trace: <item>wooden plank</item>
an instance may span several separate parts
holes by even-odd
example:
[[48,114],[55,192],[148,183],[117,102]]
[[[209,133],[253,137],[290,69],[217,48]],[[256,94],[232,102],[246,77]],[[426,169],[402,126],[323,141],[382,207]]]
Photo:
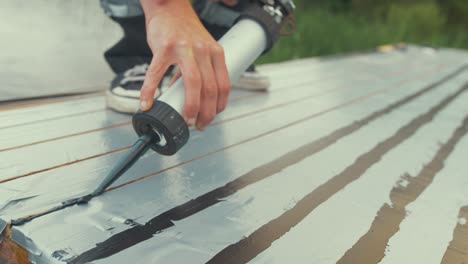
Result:
[[[132,216],[138,221],[145,223],[147,219],[158,212],[199,195],[226,182],[230,178],[234,178],[246,171],[287,152],[287,149],[293,149],[313,139],[327,134],[341,124],[352,123],[355,118],[366,115],[374,109],[378,109],[405,96],[422,88],[418,82],[416,87],[402,86],[398,93],[381,94],[362,104],[357,104],[344,109],[299,125],[294,130],[297,136],[293,137],[283,129],[258,139],[262,144],[255,140],[255,145],[244,144],[213,155],[201,160],[196,164],[188,162],[184,169],[180,168],[167,171],[163,173],[115,190],[99,198],[98,202],[87,207],[70,208],[65,215],[85,215],[92,214],[92,217],[109,217],[104,208],[113,208],[103,205],[113,201],[120,200],[121,206],[131,199],[135,204],[117,213],[123,218]],[[99,242],[99,238],[87,237],[86,241],[77,239],[74,233],[63,234],[72,239],[61,242],[65,244],[77,242],[78,246],[73,246],[73,250]],[[227,124],[224,131],[223,140],[227,145],[231,144],[232,137],[244,131],[234,128],[239,126],[234,121],[231,127]],[[295,116],[303,106],[299,105],[283,109],[282,113],[271,113],[279,118],[289,116],[290,120],[296,120],[301,116]],[[441,96],[447,93],[447,89],[438,89],[425,96],[430,98],[422,100],[417,105],[422,107],[429,100],[439,100]],[[207,138],[201,137],[193,141],[202,146],[209,138],[212,143],[220,133],[213,128],[206,131]],[[37,225],[43,225],[45,221],[55,222],[53,217],[59,217],[62,213],[51,215],[28,224],[28,228],[33,228]],[[274,121],[265,116],[265,122],[260,125],[253,121],[243,122],[258,132],[261,128]],[[286,137],[292,146],[278,146],[278,150],[264,147],[273,142],[279,142]],[[95,227],[79,224],[88,231],[94,230],[93,236],[108,236],[107,231],[96,231]],[[68,182],[76,185],[66,173],[61,173],[60,181]],[[151,186],[158,189],[154,193],[150,193],[141,191],[144,186]],[[132,176],[151,165],[142,163],[137,172],[129,172]],[[258,152],[247,155],[246,150],[251,149],[263,150],[260,156]],[[55,248],[50,244],[41,240],[37,242],[43,244],[45,248]],[[158,161],[150,156],[142,161],[154,163]],[[126,226],[115,224],[113,233]],[[192,142],[191,151],[200,148]],[[313,132],[320,123],[321,130]],[[222,163],[228,156],[229,164]],[[324,100],[324,105],[330,105],[330,101]],[[99,210],[99,215],[93,214],[91,212]],[[124,198],[131,193],[133,198]],[[148,212],[148,208],[154,208],[152,212]],[[112,225],[109,221],[99,221]],[[184,160],[183,156],[179,156],[179,160]],[[12,213],[7,210],[5,216]],[[441,77],[432,76],[433,80]],[[42,188],[36,185],[35,189]],[[35,200],[36,205],[41,203]],[[190,172],[195,172],[191,177]],[[66,192],[72,191],[66,188]],[[463,80],[458,80],[459,84]]]
[[42,105],[52,104],[83,99],[98,96],[102,96],[102,93],[90,93],[74,95],[59,95],[43,97],[39,97],[34,99],[16,100],[0,102],[0,112],[10,110],[23,108],[34,107]]
[[21,126],[16,126],[5,129],[2,132],[2,136],[0,139],[0,152],[27,146],[61,138],[69,137],[101,129],[103,127],[110,127],[123,124],[130,121],[130,116],[116,113],[108,110],[104,111],[92,112],[69,117],[65,119],[54,119],[38,123],[25,124]]
[[[285,65],[266,67],[266,73],[274,75],[271,94],[251,94],[235,91],[228,111],[203,133],[193,133],[189,144],[174,157],[162,157],[155,153],[148,153],[105,194],[93,200],[86,206],[77,206],[39,218],[22,226],[14,227],[15,241],[28,248],[34,262],[61,262],[91,249],[108,255],[102,247],[121,240],[120,236],[139,229],[144,238],[126,237],[127,245],[113,244],[113,256],[92,263],[122,263],[137,256],[145,262],[178,262],[209,259],[222,249],[248,235],[282,213],[297,206],[300,198],[350,164],[362,162],[357,157],[366,154],[375,166],[359,175],[353,174],[348,188],[332,184],[336,191],[328,194],[329,200],[314,211],[312,218],[305,217],[284,237],[273,244],[279,248],[265,251],[268,255],[286,250],[295,243],[319,243],[319,238],[295,239],[311,229],[323,232],[334,230],[332,224],[321,227],[311,222],[331,216],[352,199],[373,203],[350,217],[350,229],[345,228],[346,236],[331,236],[332,251],[323,243],[316,247],[326,247],[314,256],[303,248],[289,249],[292,255],[308,257],[319,257],[329,253],[336,259],[348,248],[367,230],[375,212],[387,195],[398,175],[388,176],[381,182],[374,177],[411,167],[417,170],[418,164],[432,157],[453,127],[464,113],[466,96],[430,111],[422,120],[408,126],[412,133],[403,135],[401,127],[436,104],[442,101],[468,80],[467,71],[460,71],[442,84],[438,81],[455,72],[465,60],[466,53],[450,52],[426,53],[411,48],[407,53],[369,54],[318,62],[314,60],[293,62],[286,70]],[[0,173],[5,177],[30,173],[31,177],[25,177],[0,183],[0,218],[7,220],[40,211],[67,199],[91,191],[123,153],[119,146],[125,147],[136,138],[128,125],[112,128],[105,125],[95,131],[85,130],[76,135],[69,130],[61,136],[57,134],[46,142],[0,152]],[[37,120],[37,124],[52,122],[57,126],[69,124],[65,121],[72,118],[53,117]],[[402,135],[389,140],[395,147],[382,149],[375,144],[388,138],[397,131]],[[40,162],[29,162],[23,156],[31,155],[44,157]],[[418,154],[405,159],[405,154],[417,146]],[[395,159],[404,159],[404,167],[392,166]],[[317,178],[309,178],[306,171],[317,171]],[[16,123],[3,131],[28,125]],[[372,192],[366,194],[363,189],[372,188]],[[88,115],[77,113],[75,117]]]
[[[123,130],[127,133],[131,124],[127,121],[122,124],[118,124],[110,127],[110,131],[93,130],[91,133],[80,134],[72,138],[67,137],[63,138],[59,138],[54,142],[46,141],[41,144],[30,146],[26,148],[13,149],[6,152],[0,153],[1,158],[7,161],[11,160],[16,162],[6,162],[14,165],[3,171],[0,181],[26,176],[38,172],[51,168],[68,164],[103,155],[124,149],[129,146],[130,142],[123,140],[118,143],[126,142],[128,144],[119,144],[115,147],[111,144],[99,144],[102,139],[101,133],[112,134],[114,130]],[[289,79],[282,80],[278,80],[267,97],[261,93],[252,95],[250,92],[247,96],[241,96],[233,99],[229,110],[220,117],[216,123],[224,122],[231,119],[241,117],[256,112],[255,106],[259,105],[259,100],[250,102],[253,107],[235,108],[232,105],[236,106],[236,101],[244,99],[252,99],[251,96],[264,96],[261,101],[262,111],[276,105],[270,94],[278,92],[289,92],[294,88],[297,95],[303,99],[303,94],[296,88],[305,88],[300,83],[312,84],[312,81],[305,77],[295,85],[296,79],[290,82]],[[24,161],[20,164],[18,157],[27,153],[34,156],[43,151],[43,147],[47,147],[51,156],[46,160],[42,159],[38,159],[32,162],[28,161]],[[81,148],[71,155],[66,151],[72,147],[77,142],[89,142],[90,150],[89,154],[81,154],[85,148]],[[345,85],[349,86],[358,86],[358,84],[347,83],[347,81],[339,81],[342,79],[330,79],[326,82],[332,81],[336,86],[340,87]],[[396,65],[395,69],[391,69],[385,70],[387,74],[398,74],[406,69]],[[317,87],[322,91],[328,91],[327,83],[321,82]],[[95,152],[92,146],[102,146],[106,149],[97,148]],[[367,71],[359,71],[359,74],[353,78],[356,78]],[[48,161],[45,165],[34,164],[40,162]],[[383,80],[371,80],[375,83]],[[65,110],[68,105],[63,105]],[[400,74],[399,78],[405,75]],[[314,86],[309,88],[314,90]],[[245,111],[247,108],[250,112]],[[241,102],[244,104],[249,102]],[[236,116],[232,115],[234,112]],[[410,68],[411,66],[405,67]]]
[[[119,151],[128,149],[135,139],[130,124],[105,130],[100,130],[75,136],[71,138],[68,137],[31,146],[24,148],[14,149],[0,153],[0,158],[10,166],[0,171],[0,182],[28,176],[42,171],[59,167]],[[217,125],[237,119],[267,111],[290,104],[319,97],[331,93],[341,93],[341,89],[350,89],[357,86],[376,85],[384,80],[367,80],[358,73],[350,80],[343,81],[343,79],[331,80],[331,84],[321,81],[320,86],[302,85],[282,89],[278,88],[267,94],[261,93],[257,96],[240,98],[229,105],[227,111],[219,116],[213,125]],[[402,74],[398,72],[398,78],[394,78],[391,83],[382,83],[387,86],[405,81],[410,77],[414,78],[415,73],[409,72]],[[46,151],[48,152],[48,159],[24,160],[19,157],[26,155],[37,157]],[[417,69],[423,73],[434,71],[434,66],[430,65],[429,70],[423,69]],[[86,146],[81,146],[81,142],[87,142]],[[73,149],[73,155],[69,151]],[[108,139],[103,142],[103,138]],[[293,88],[295,93],[291,92]]]
[[455,263],[459,263],[468,262],[468,227],[467,223],[468,217],[468,206],[463,206],[460,210],[459,215],[457,220],[457,224],[453,232],[453,237],[448,246],[442,259],[441,263],[446,264]]
[[[333,68],[327,69],[325,66],[323,69],[321,68],[314,74],[306,76],[306,78],[298,78],[310,69],[300,64],[298,67],[302,70],[298,71],[295,71],[294,67],[289,67],[287,72],[281,74],[277,73],[272,76],[272,80],[276,85],[271,89],[274,90],[294,86],[295,84],[290,82],[289,78],[294,79],[299,79],[303,83],[307,83],[311,80],[323,81],[328,78],[337,76],[335,70],[341,70],[332,64]],[[46,135],[34,139],[37,141],[26,140],[30,138],[29,134],[19,134],[24,138],[21,146],[32,144],[46,140],[50,140],[56,138],[60,138],[64,136],[68,136],[67,132],[61,133],[60,124],[57,125],[54,123],[50,124],[44,124],[56,131],[56,136],[51,138]],[[350,67],[356,68],[356,62],[351,60],[349,65],[342,63],[341,66],[344,70],[344,72],[349,71]],[[23,116],[18,116],[20,117],[14,119],[17,121],[9,121],[8,123],[21,123],[26,124],[34,121],[30,118],[25,120],[28,122],[21,121]],[[9,149],[14,148],[16,143],[11,143],[4,146],[0,144],[0,151]],[[83,131],[79,131],[79,133],[87,132],[102,128],[106,128],[107,124],[93,127],[88,130]],[[6,135],[10,134],[15,136],[20,128],[15,129],[3,131]],[[4,113],[3,112],[3,116],[7,116],[16,115],[16,111],[12,112],[8,111]],[[238,97],[251,96],[248,94],[240,92],[241,95],[238,95]],[[27,131],[34,131],[29,127],[25,127],[24,130]],[[365,68],[360,72],[366,73],[369,69]],[[288,74],[289,70],[295,73],[293,74]],[[38,117],[36,121],[39,121],[42,119]],[[236,101],[237,97],[231,99]],[[45,116],[43,120],[48,120]],[[12,120],[14,118],[8,118],[8,120]],[[288,78],[285,78],[284,79],[286,73]],[[73,120],[74,124],[78,121]],[[33,115],[39,117],[41,115]],[[113,125],[117,125],[112,123],[111,128]],[[4,125],[7,127],[10,125]],[[73,135],[77,133],[72,133]],[[66,107],[66,103],[64,107]],[[4,118],[6,121],[6,117]],[[97,123],[101,124],[100,122]]]
[[63,118],[69,117],[86,113],[101,111],[105,111],[105,99],[103,95],[93,97],[68,101],[64,102],[47,104],[34,107],[30,107],[10,110],[11,111],[0,111],[0,129],[10,128],[16,126],[24,125]]
[[410,213],[405,219],[400,226],[399,232],[394,235],[390,241],[388,246],[388,250],[385,257],[381,263],[396,263],[402,260],[416,261],[426,263],[440,263],[444,255],[446,248],[452,239],[453,233],[457,223],[460,206],[468,203],[468,197],[466,193],[468,186],[465,173],[460,173],[468,171],[466,160],[468,145],[468,138],[464,137],[454,151],[451,158],[448,160],[440,174],[422,195],[407,208]]
[[[384,255],[387,243],[383,241],[393,229],[394,223],[398,227],[398,220],[401,212],[403,219],[411,212],[399,211],[400,207],[395,204],[395,195],[399,195],[405,201],[409,202],[411,198],[417,199],[417,194],[411,186],[406,185],[421,173],[425,176],[429,173],[437,173],[431,161],[435,158],[439,161],[444,162],[437,157],[441,151],[446,152],[446,148],[441,148],[442,144],[450,147],[453,142],[448,142],[457,128],[461,125],[468,114],[468,106],[464,103],[468,98],[468,93],[464,93],[444,110],[438,114],[432,122],[423,127],[407,140],[384,156],[381,161],[370,168],[358,179],[332,197],[316,209],[302,221],[261,255],[257,256],[253,262],[273,262],[278,263],[294,256],[306,256],[310,254],[318,258],[326,258],[335,263],[378,263]],[[379,207],[384,203],[399,216],[390,215],[380,215]],[[364,234],[371,236],[365,245],[357,247],[357,241]],[[297,236],[307,236],[301,241],[312,246],[308,248],[298,246]],[[342,147],[342,149],[352,149],[357,147],[356,141],[361,142],[355,138],[354,146]],[[328,173],[313,169],[315,175],[322,175]],[[373,225],[374,217],[379,220],[382,225]],[[327,237],[327,245],[322,242],[322,237]],[[347,165],[339,159],[342,169]],[[277,249],[288,248],[281,254]],[[412,155],[406,155],[407,151],[412,151]],[[432,166],[423,170],[424,166]],[[329,248],[330,243],[335,246]],[[422,181],[428,184],[431,181]],[[379,127],[384,130],[384,125]],[[370,232],[366,234],[370,226]],[[404,179],[399,177],[405,175]],[[390,194],[392,198],[389,203]]]
[[[4,151],[19,147],[22,147],[42,142],[75,135],[82,133],[87,133],[101,129],[108,129],[116,126],[129,124],[129,119],[119,114],[107,111],[103,112],[90,113],[85,116],[84,115],[72,116],[66,120],[50,120],[47,122],[42,122],[38,125],[31,120],[21,127],[9,127],[1,132],[4,136],[0,142],[0,151]],[[284,88],[292,83],[286,83],[283,77],[282,83],[278,83],[278,88],[272,88],[272,90]],[[230,100],[252,96],[254,94],[237,92],[241,94]],[[3,116],[11,116],[10,113],[14,115],[17,113],[8,111],[3,113]],[[298,77],[301,73],[300,72],[288,77],[292,78]],[[37,133],[41,131],[41,127],[46,127],[47,131],[42,128],[43,133]],[[318,76],[312,76],[315,80]],[[309,79],[303,80],[308,81]]]
[[[190,160],[196,157],[222,148],[227,145],[232,145],[267,131],[275,130],[276,127],[281,127],[285,120],[294,120],[330,109],[334,109],[335,105],[341,105],[345,106],[347,103],[370,93],[375,93],[374,87],[370,87],[366,89],[364,88],[357,90],[345,90],[341,92],[339,98],[333,94],[327,94],[317,99],[313,98],[287,107],[274,109],[270,111],[240,119],[218,126],[211,127],[209,131],[202,134],[196,134],[192,136],[192,141],[197,143],[201,140],[208,141],[213,141],[212,137],[225,131],[223,140],[213,142],[209,144],[194,146],[189,144],[185,149],[188,151],[184,151],[174,157],[165,158],[165,165],[162,169],[173,166],[180,163],[180,154],[183,160]],[[70,177],[74,178],[79,167],[80,174],[85,174],[78,179],[81,181],[89,176],[91,181],[95,182],[100,177],[92,176],[96,173],[101,175],[110,169],[109,161],[118,159],[123,153],[119,152],[78,163],[37,174],[35,178],[28,181],[27,177],[24,180],[20,179],[15,182],[6,182],[3,186],[34,186],[34,192],[40,192],[49,188],[49,181],[47,178],[52,177],[55,185],[60,186],[57,182],[62,181],[67,185],[63,187],[71,189],[67,192],[63,192],[59,187],[58,191],[62,194],[49,193],[33,199],[47,200],[53,197],[52,203],[69,198],[74,194],[78,194],[89,189],[89,187],[83,190],[77,182],[77,179],[64,179]],[[128,181],[152,172],[147,169],[153,168],[158,163],[152,162],[148,165],[142,164],[141,167],[145,173],[139,172],[135,174],[130,171],[128,174],[132,176]],[[251,127],[247,130],[238,131],[239,124],[247,124]],[[381,87],[381,92],[391,88],[396,89],[393,85],[385,86]],[[413,89],[419,89],[419,83],[412,86],[401,86]],[[261,124],[254,124],[259,117],[265,121]],[[146,156],[157,158],[157,153],[151,153]],[[20,213],[21,210],[16,205],[15,213]],[[56,179],[57,175],[64,175],[60,179]],[[308,111],[300,111],[308,107]],[[90,173],[83,173],[88,169]],[[283,118],[275,118],[278,116],[283,116]],[[39,205],[34,204],[33,209]]]
[[[171,263],[183,256],[190,257],[194,262],[203,263],[207,261],[225,246],[236,242],[244,238],[261,226],[290,209],[309,192],[325,184],[342,170],[348,169],[353,162],[362,162],[364,167],[365,160],[357,158],[369,151],[391,136],[405,124],[422,114],[431,110],[444,96],[452,93],[461,88],[456,81],[435,92],[431,93],[380,118],[326,149],[295,165],[282,170],[262,181],[246,187],[228,197],[218,197],[223,202],[186,217],[169,218],[177,221],[170,229],[154,230],[154,239],[146,240],[146,250],[150,246],[161,251],[155,252],[161,262]],[[294,250],[293,246],[299,246],[289,241],[272,251],[279,253],[264,262],[277,259],[276,263],[282,263],[297,253],[301,256],[313,256],[312,261],[331,257],[321,253],[328,245],[318,246],[317,250],[304,247]],[[467,115],[458,111],[468,111],[468,107],[464,102],[468,97],[468,93],[464,92],[466,96],[457,100],[458,105],[449,110],[428,130],[423,131],[419,135],[440,130],[440,125],[445,124],[445,118],[458,114],[455,119],[455,126],[460,125],[460,121]],[[269,238],[268,234],[252,241],[248,247],[227,258],[218,258],[212,263],[225,263],[246,262],[242,254],[250,249],[260,248]],[[371,177],[377,181],[381,180],[378,175],[385,177],[390,165],[395,163],[395,158],[400,159],[410,146],[405,144],[393,155],[377,168],[373,168]],[[295,237],[309,233],[313,244],[319,244],[324,234],[331,234],[324,229],[323,233],[318,231],[326,222],[325,218],[321,218],[322,221],[298,230]],[[132,247],[124,247],[125,250],[106,259],[107,263],[135,255]],[[341,245],[346,242],[351,246],[353,241],[350,237],[337,234],[334,239],[342,241],[334,241],[332,250],[339,250]],[[96,247],[104,257],[111,244],[113,248],[118,247],[118,243],[105,243]],[[394,182],[391,176],[385,178],[387,185],[379,183],[371,186],[377,186],[382,192],[386,185],[390,189]],[[179,250],[167,253],[167,249],[159,246],[168,242]],[[164,226],[164,217],[156,217],[157,221],[150,220],[153,226]],[[361,203],[366,209],[376,201],[367,197],[366,202]],[[363,194],[362,188],[369,189],[365,183],[359,191],[352,194],[355,199]],[[170,234],[161,239],[158,235],[159,231],[166,231]],[[126,236],[130,241],[141,237],[141,233],[132,238],[133,233]],[[438,143],[429,139],[424,142],[431,142],[429,149]],[[302,262],[307,260],[296,255],[295,261]],[[418,138],[414,138],[413,146],[422,143]],[[351,199],[341,199],[341,207]],[[307,242],[308,237],[301,240],[294,240],[298,243]],[[269,234],[274,233],[278,229],[267,229]],[[293,251],[289,254],[283,252],[284,249]],[[385,198],[387,192],[383,191],[381,197]],[[418,168],[419,163],[409,163]],[[94,262],[95,258],[82,260]],[[372,197],[378,197],[377,193],[372,192]],[[178,234],[177,239],[169,238]],[[376,211],[366,211],[372,215]],[[281,254],[285,255],[286,259],[280,258]],[[207,223],[201,227],[198,223]],[[330,230],[336,227],[330,224]],[[212,234],[204,238],[203,234]],[[195,174],[202,174],[195,169]],[[330,212],[337,213],[336,208]],[[329,167],[332,159],[333,167]],[[331,256],[337,256],[335,251]],[[449,137],[452,130],[448,130]],[[377,208],[381,204],[375,203]],[[179,245],[192,245],[187,247]],[[203,239],[203,244],[198,243]],[[185,211],[180,208],[179,212]],[[322,234],[317,236],[311,234]],[[464,81],[468,80],[465,76]]]

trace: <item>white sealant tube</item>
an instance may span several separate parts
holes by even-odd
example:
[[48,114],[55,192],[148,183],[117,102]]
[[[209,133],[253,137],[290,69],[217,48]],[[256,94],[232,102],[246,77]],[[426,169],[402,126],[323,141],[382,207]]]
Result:
[[[262,54],[266,47],[267,43],[267,38],[266,33],[261,25],[257,22],[251,19],[246,18],[239,21],[218,41],[224,49],[226,63],[231,83],[237,81],[243,72]],[[183,78],[180,78],[174,85],[165,92],[161,96],[158,100],[162,101],[168,104],[182,115],[184,103],[184,89]]]

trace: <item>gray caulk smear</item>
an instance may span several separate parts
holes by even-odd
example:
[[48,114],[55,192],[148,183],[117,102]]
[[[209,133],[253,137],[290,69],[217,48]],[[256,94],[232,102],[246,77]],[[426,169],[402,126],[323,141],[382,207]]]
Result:
[[155,139],[149,135],[142,135],[135,143],[129,151],[127,155],[123,157],[105,178],[97,188],[90,194],[81,197],[70,199],[66,201],[62,202],[62,204],[41,212],[25,217],[12,220],[11,223],[12,226],[17,226],[22,225],[34,219],[54,212],[59,211],[72,206],[79,205],[87,204],[91,199],[102,194],[110,185],[122,175],[148,150]]
[[[468,65],[464,65],[454,72],[416,92],[388,106],[381,110],[375,112],[364,118],[349,125],[336,130],[328,135],[305,145],[249,172],[230,182],[225,185],[169,210],[159,215],[152,219],[144,225],[131,228],[116,234],[89,250],[72,259],[69,263],[73,264],[86,263],[96,260],[106,258],[151,238],[156,234],[175,225],[172,221],[178,221],[188,217],[222,201],[225,198],[245,187],[267,178],[284,169],[324,149],[333,144],[340,139],[353,133],[360,129],[369,123],[381,117],[423,95],[438,87],[445,82],[465,71]],[[460,90],[457,94],[445,99],[436,112],[447,105],[457,95],[465,90]],[[230,258],[224,256],[220,260],[220,264]],[[423,125],[419,123],[410,127],[413,129]],[[249,253],[248,249],[245,253]]]
[[468,89],[468,84],[464,84],[458,91],[442,100],[440,103],[433,107],[427,112],[418,116],[401,128],[394,134],[390,137],[376,145],[373,149],[357,158],[355,162],[340,173],[308,194],[298,202],[295,206],[256,230],[247,237],[225,248],[213,257],[208,263],[246,263],[271,246],[273,242],[281,237],[300,222],[316,208],[338,192],[354,181],[358,179],[372,166],[381,160],[386,153],[412,136],[419,128],[432,121],[435,115],[447,106],[457,97]]

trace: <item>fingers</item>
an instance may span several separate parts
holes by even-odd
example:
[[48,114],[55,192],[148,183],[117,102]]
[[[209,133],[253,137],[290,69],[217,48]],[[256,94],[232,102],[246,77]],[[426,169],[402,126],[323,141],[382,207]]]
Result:
[[218,91],[218,86],[213,67],[211,60],[211,48],[209,45],[202,43],[196,43],[194,47],[194,52],[197,63],[200,70],[201,76],[202,85],[200,97],[200,107],[196,124],[197,129],[201,130],[205,129],[214,118],[217,113]]
[[225,61],[225,58],[223,48],[220,46],[216,46],[212,51],[212,63],[215,74],[216,79],[218,88],[217,113],[223,112],[226,107],[231,86],[229,77]]
[[179,78],[182,77],[184,82],[185,94],[183,116],[188,126],[192,126],[196,125],[197,129],[201,130],[205,129],[218,113],[225,109],[230,88],[230,83],[225,62],[224,53],[222,48],[218,43],[202,42],[191,43],[184,41],[171,45],[165,45],[174,48],[171,50],[162,48],[154,57],[148,69],[146,77],[141,91],[140,108],[144,111],[148,111],[152,106],[155,91],[164,74],[169,66],[174,63],[178,65],[179,69],[172,80],[171,85]]
[[143,111],[148,111],[152,106],[155,92],[163,76],[169,65],[164,63],[164,59],[156,58],[158,56],[154,56],[148,68],[144,82],[141,90],[140,101],[140,109]]
[[169,83],[169,87],[173,85],[182,75],[182,74],[179,68],[176,68],[175,72]]
[[181,61],[179,65],[183,80],[184,81],[185,93],[184,111],[183,115],[186,122],[189,127],[195,125],[200,105],[200,94],[202,82],[199,69],[196,61],[192,54],[190,54]]

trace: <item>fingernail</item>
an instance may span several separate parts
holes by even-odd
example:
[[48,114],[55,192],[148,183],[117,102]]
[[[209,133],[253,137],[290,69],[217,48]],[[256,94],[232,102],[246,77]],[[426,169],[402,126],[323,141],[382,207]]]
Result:
[[147,109],[147,105],[148,105],[146,101],[141,101],[140,104],[140,109],[142,110],[146,110]]
[[195,124],[195,118],[189,118],[187,122],[187,124],[190,128],[191,127]]

